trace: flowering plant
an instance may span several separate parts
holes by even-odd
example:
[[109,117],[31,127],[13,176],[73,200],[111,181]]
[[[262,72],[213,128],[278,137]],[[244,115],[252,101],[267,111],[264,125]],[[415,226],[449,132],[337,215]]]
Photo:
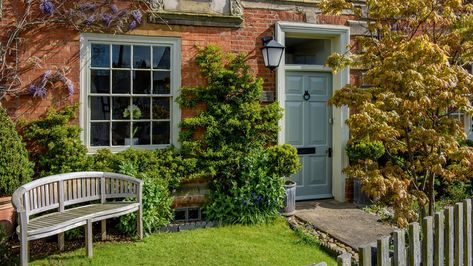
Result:
[[137,119],[141,118],[142,114],[140,109],[138,106],[131,104],[133,105],[128,106],[123,112],[123,117],[125,118],[132,117],[133,119]]
[[57,69],[53,72],[52,70],[48,70],[43,73],[39,82],[30,84],[28,88],[28,93],[34,97],[38,97],[43,98],[47,95],[48,86],[54,86],[58,82],[62,83],[62,87],[67,88],[68,94],[71,97],[74,93],[74,86],[72,81],[66,77],[66,73],[68,70],[61,69]]
[[[107,0],[97,0],[93,1],[85,0],[72,1],[62,0],[32,0],[30,1],[20,1],[24,4],[12,6],[15,15],[5,22],[3,26],[6,35],[0,48],[0,100],[9,95],[14,96],[23,93],[24,89],[21,74],[39,66],[43,59],[33,55],[24,60],[25,56],[22,47],[31,47],[24,44],[30,41],[26,33],[32,30],[39,32],[43,29],[47,30],[53,26],[68,29],[73,29],[79,32],[95,32],[124,33],[137,27],[143,20],[142,9],[143,5],[137,1],[125,1],[115,4],[115,1]],[[70,96],[74,90],[73,83],[62,73],[55,71],[47,71],[40,77],[41,81],[28,85],[28,92],[35,97],[45,97],[47,92],[48,84],[61,81],[68,90]]]

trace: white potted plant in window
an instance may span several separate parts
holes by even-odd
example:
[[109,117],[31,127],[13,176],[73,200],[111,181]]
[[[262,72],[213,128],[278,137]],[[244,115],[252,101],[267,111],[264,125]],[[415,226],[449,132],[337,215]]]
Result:
[[[132,104],[127,107],[123,112],[123,117],[126,118],[133,118],[133,120],[136,120],[141,118],[142,114],[140,108],[137,106]],[[139,143],[139,138],[134,138],[137,132],[138,128],[134,127],[131,135],[130,138],[125,138],[125,145],[138,145]]]

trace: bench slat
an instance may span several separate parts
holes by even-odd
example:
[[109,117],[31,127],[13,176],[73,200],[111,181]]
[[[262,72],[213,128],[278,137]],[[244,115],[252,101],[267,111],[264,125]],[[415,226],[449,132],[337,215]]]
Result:
[[27,226],[28,228],[28,235],[30,236],[39,234],[58,229],[82,220],[89,218],[95,218],[113,213],[119,213],[119,212],[137,208],[139,203],[123,203],[116,203],[96,204],[84,206],[66,210],[62,213],[54,213],[46,215],[30,220]]

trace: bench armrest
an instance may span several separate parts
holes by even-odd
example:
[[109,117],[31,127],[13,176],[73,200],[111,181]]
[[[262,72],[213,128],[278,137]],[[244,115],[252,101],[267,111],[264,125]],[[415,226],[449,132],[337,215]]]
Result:
[[19,187],[14,193],[11,200],[16,212],[21,213],[19,212],[24,212],[26,211],[25,208],[23,201],[23,196],[26,192],[26,189],[23,187]]

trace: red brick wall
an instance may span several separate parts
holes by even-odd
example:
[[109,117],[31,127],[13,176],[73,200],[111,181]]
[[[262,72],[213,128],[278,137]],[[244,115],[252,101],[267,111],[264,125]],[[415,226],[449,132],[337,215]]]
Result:
[[[128,34],[152,36],[174,36],[182,38],[182,86],[192,86],[197,85],[201,82],[197,66],[193,63],[196,52],[195,45],[204,46],[210,44],[215,44],[227,51],[248,53],[250,58],[248,62],[258,76],[264,78],[264,90],[275,90],[275,74],[264,67],[260,49],[262,47],[261,38],[265,36],[272,36],[274,32],[274,26],[277,21],[292,21],[305,22],[305,17],[303,13],[295,11],[280,11],[260,9],[245,9],[243,28],[204,27],[198,26],[187,26],[161,25],[149,24],[143,25]],[[71,72],[67,75],[74,83],[76,90],[73,96],[69,98],[65,90],[58,89],[50,91],[46,99],[34,99],[28,95],[12,98],[8,98],[2,102],[7,108],[10,115],[14,118],[20,117],[30,119],[40,116],[51,106],[59,107],[65,104],[79,102],[79,52],[80,46],[78,33],[70,30],[39,27],[36,31],[30,32],[24,36],[23,43],[21,48],[23,61],[37,57],[42,59],[41,68],[37,68],[27,71],[22,75],[23,87],[26,88],[30,83],[39,78],[45,70],[57,67],[69,67]],[[345,24],[348,17],[319,16],[321,23],[336,24]],[[4,14],[7,14],[1,22],[0,26],[5,33],[5,26],[12,21],[8,14],[12,14],[9,2],[5,1]],[[183,117],[191,116],[194,112],[190,110],[183,110]]]

